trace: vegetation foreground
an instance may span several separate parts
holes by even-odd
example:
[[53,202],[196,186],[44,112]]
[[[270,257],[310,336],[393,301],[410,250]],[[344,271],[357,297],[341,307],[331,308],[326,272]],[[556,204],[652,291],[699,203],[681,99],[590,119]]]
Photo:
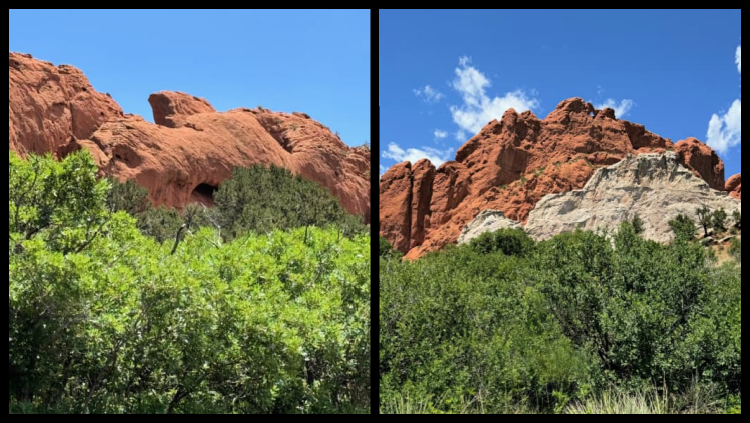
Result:
[[[135,205],[133,199],[113,201],[111,182],[95,178],[97,168],[87,154],[73,154],[61,162],[32,156],[27,162],[9,153],[9,412],[14,413],[369,413],[370,403],[370,243],[367,234],[345,233],[334,219],[329,229],[319,229],[321,216],[337,216],[335,205],[312,187],[275,169],[265,173],[257,169],[242,173],[264,179],[252,187],[268,188],[266,182],[276,179],[275,193],[282,195],[285,189],[307,200],[305,207],[319,209],[294,213],[311,219],[269,226],[268,220],[256,220],[273,205],[253,201],[250,194],[231,182],[216,196],[226,198],[227,212],[204,216],[198,207],[181,213],[151,208],[147,203],[132,216],[112,204]],[[115,185],[118,195],[140,195],[132,186]],[[201,228],[194,221],[223,222],[230,216],[228,224]]]
[[501,413],[628,414],[666,414],[741,413],[741,287],[740,240],[735,241],[729,251],[735,258],[719,265],[712,252],[693,240],[696,224],[683,216],[671,223],[677,236],[670,246],[643,240],[638,234],[639,221],[623,224],[615,235],[579,231],[536,243],[521,230],[504,230],[480,236],[469,245],[448,248],[415,262],[401,262],[397,253],[381,237],[380,260],[380,364],[381,412],[388,414]]

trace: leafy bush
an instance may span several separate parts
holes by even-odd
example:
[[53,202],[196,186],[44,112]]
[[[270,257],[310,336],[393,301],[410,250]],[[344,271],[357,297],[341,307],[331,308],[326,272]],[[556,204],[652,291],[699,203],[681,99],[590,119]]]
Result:
[[361,221],[345,212],[335,197],[319,184],[294,175],[289,170],[277,167],[254,166],[250,168],[238,168],[234,170],[232,178],[222,183],[215,195],[216,212],[224,237],[229,240],[248,232],[263,234],[276,229],[282,230],[313,226],[320,227],[336,226],[345,230],[348,235],[364,232],[366,229]]
[[53,250],[65,253],[78,252],[88,247],[95,237],[102,234],[107,223],[108,215],[105,205],[109,187],[106,181],[97,180],[96,175],[97,169],[91,157],[85,153],[72,154],[63,163],[58,163],[49,156],[41,157],[30,156],[28,162],[20,159],[11,151],[9,157],[9,231],[11,242],[22,249],[21,242],[40,238]]
[[[706,253],[699,245],[680,243],[664,246],[632,236],[632,232],[622,231],[616,235],[614,249],[604,237],[584,232],[556,237],[541,247],[546,253],[541,256],[540,267],[551,270],[543,274],[542,288],[548,301],[548,306],[565,333],[576,345],[594,353],[601,367],[615,380],[652,381],[667,380],[673,386],[687,386],[697,370],[706,378],[710,375],[733,386],[739,381],[740,356],[737,352],[739,345],[731,333],[740,331],[737,315],[727,319],[726,310],[731,310],[740,302],[738,281],[733,272],[714,273],[707,263]],[[710,327],[721,327],[729,330],[722,338],[711,332]]]
[[9,335],[9,409],[11,413],[332,413],[369,412],[370,403],[370,245],[368,236],[345,238],[336,230],[305,229],[254,236],[242,235],[226,245],[215,231],[204,229],[187,235],[177,251],[139,233],[134,217],[107,210],[108,181],[95,179],[96,168],[87,154],[72,154],[59,163],[48,157],[23,161],[10,154]]
[[392,258],[401,259],[402,253],[394,248],[386,238],[380,236],[379,244],[380,250],[379,256],[382,258]]
[[739,262],[741,262],[741,240],[736,238],[732,239],[730,247],[728,251],[730,255],[731,255]]
[[487,254],[497,252],[510,256],[524,256],[532,252],[534,248],[534,241],[527,235],[523,229],[501,229],[494,232],[485,232],[470,242],[471,247],[480,254]]
[[435,408],[444,412],[462,412],[464,403],[476,401],[487,405],[486,412],[499,412],[522,397],[532,397],[537,404],[551,406],[555,401],[553,391],[573,392],[590,383],[589,361],[585,352],[577,351],[547,312],[541,293],[525,283],[534,274],[527,259],[496,254],[483,255],[468,247],[458,247],[446,253],[434,253],[416,262],[381,262],[380,291],[380,352],[381,404],[396,403],[402,398],[433,398]]
[[695,238],[696,226],[693,220],[686,216],[682,214],[680,214],[673,220],[669,222],[669,224],[675,235],[675,239],[679,241],[691,241]]
[[726,231],[726,224],[727,214],[724,209],[719,209],[714,212],[712,218],[712,226],[718,234]]
[[[694,385],[715,387],[713,398],[741,391],[741,267],[730,263],[718,268],[701,246],[684,241],[695,233],[695,224],[684,216],[673,221],[678,241],[666,246],[642,239],[628,221],[611,237],[583,231],[560,235],[546,241],[509,250],[510,256],[491,233],[471,244],[432,253],[415,262],[380,261],[380,372],[381,404],[386,409],[399,409],[405,399],[415,399],[414,408],[435,412],[466,412],[465,405],[470,402],[472,412],[510,412],[514,410],[562,412],[570,405],[602,400],[595,393],[615,387],[622,400],[636,397],[644,386],[662,386],[687,398]],[[501,240],[523,238],[517,231],[505,233]],[[640,403],[653,409],[653,400]],[[673,409],[688,410],[685,404]]]
[[[233,178],[225,181],[215,195],[217,207],[200,209],[190,215],[192,228],[208,227],[221,230],[225,240],[230,240],[249,232],[266,233],[276,229],[283,230],[314,226],[320,227],[335,226],[348,238],[368,231],[361,218],[346,213],[332,194],[318,184],[293,175],[286,168],[257,166],[249,169],[237,168],[233,174]],[[180,229],[187,220],[186,210],[179,211],[164,207],[154,208],[148,198],[148,192],[133,181],[120,182],[115,179],[108,179],[111,186],[106,204],[111,212],[124,211],[137,218],[137,226],[141,232],[162,242],[175,239]]]
[[643,220],[640,217],[640,216],[636,214],[631,221],[631,223],[634,229],[636,234],[641,234],[645,231],[644,224]]
[[136,225],[143,234],[155,238],[159,243],[174,239],[179,229],[185,222],[179,211],[163,207],[153,208],[147,190],[131,180],[122,182],[110,177],[108,181],[111,187],[108,196],[107,203],[108,209],[112,212],[123,211],[136,218]]

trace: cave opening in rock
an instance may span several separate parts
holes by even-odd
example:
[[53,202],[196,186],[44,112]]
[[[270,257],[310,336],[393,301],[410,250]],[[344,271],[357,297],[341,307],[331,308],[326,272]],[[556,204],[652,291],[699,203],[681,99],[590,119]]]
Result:
[[200,184],[193,190],[192,197],[193,201],[201,203],[207,206],[213,206],[214,202],[214,195],[218,188],[218,187],[212,185],[206,184]]

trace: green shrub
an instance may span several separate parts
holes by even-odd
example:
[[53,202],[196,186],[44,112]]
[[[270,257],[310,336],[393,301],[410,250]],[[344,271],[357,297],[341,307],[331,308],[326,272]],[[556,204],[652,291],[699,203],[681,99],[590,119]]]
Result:
[[[632,223],[624,222],[617,233],[607,236],[581,231],[560,235],[540,243],[513,242],[505,249],[506,240],[525,239],[521,231],[505,231],[500,238],[488,233],[466,246],[445,248],[414,262],[380,261],[380,402],[384,410],[412,409],[435,413],[539,411],[561,412],[575,405],[585,412],[601,405],[606,389],[615,389],[618,396],[610,396],[619,408],[656,410],[653,400],[635,401],[643,386],[665,386],[671,394],[670,412],[705,412],[719,409],[687,402],[689,398],[716,398],[741,392],[741,267],[733,262],[717,267],[703,247],[685,241],[693,236],[696,224],[683,216],[672,223],[678,240],[667,246],[641,239]],[[696,382],[711,389],[710,394],[695,390]]]
[[388,240],[384,237],[380,236],[379,244],[380,246],[380,252],[379,256],[382,258],[391,258],[400,259],[403,254],[399,251],[394,248]]
[[730,247],[728,251],[730,255],[731,255],[739,262],[741,262],[741,240],[737,238],[733,238],[735,239],[732,239]]
[[548,301],[548,306],[568,337],[578,346],[592,352],[598,359],[600,367],[616,380],[657,382],[664,379],[672,386],[687,386],[697,371],[733,386],[739,382],[741,361],[735,336],[717,337],[717,333],[707,328],[718,327],[739,335],[739,320],[727,319],[726,310],[735,308],[740,302],[738,276],[732,272],[714,273],[707,264],[706,252],[698,245],[681,243],[665,246],[643,240],[627,231],[622,231],[615,236],[614,249],[606,238],[586,232],[558,236],[543,245],[539,265],[544,269],[542,287]]
[[636,214],[631,221],[632,226],[636,234],[642,234],[645,230],[644,226],[644,222],[640,217],[640,216]]
[[51,156],[39,157],[33,156],[27,161],[22,160],[10,151],[9,156],[9,230],[11,242],[20,247],[22,242],[40,238],[52,249],[66,253],[76,252],[88,247],[94,238],[105,231],[108,220],[106,203],[109,187],[107,182],[96,178],[97,167],[88,153],[74,153],[61,163],[56,162]]
[[697,213],[699,219],[699,223],[704,231],[704,237],[708,237],[708,229],[712,227],[713,223],[713,214],[710,209],[706,206],[702,206],[696,210],[696,215]]
[[[294,175],[287,169],[276,167],[254,166],[250,168],[238,168],[234,170],[232,178],[222,183],[215,195],[216,217],[222,229],[222,234],[229,240],[248,232],[262,234],[277,229],[283,230],[304,227],[353,226],[353,218],[346,213],[334,196],[319,184]],[[366,230],[361,221],[348,232],[360,233]]]
[[714,212],[712,218],[712,226],[718,234],[726,231],[726,224],[727,214],[724,209],[719,209]]
[[574,392],[580,387],[590,383],[589,361],[585,353],[578,352],[546,311],[544,299],[539,292],[525,283],[533,274],[526,258],[497,254],[481,255],[469,246],[452,248],[447,252],[433,253],[416,262],[381,262],[380,285],[380,354],[381,404],[398,403],[399,398],[432,398],[434,408],[443,412],[463,413],[466,401],[484,403],[486,412],[503,412],[507,406],[528,397],[541,406],[551,407],[554,403],[553,391]]
[[494,232],[487,232],[480,235],[470,242],[470,246],[477,252],[481,254],[487,254],[497,252],[510,256],[526,256],[534,250],[534,241],[527,235],[523,229],[501,229]]
[[693,220],[686,216],[682,214],[680,214],[673,220],[669,222],[671,228],[675,235],[675,239],[679,241],[691,241],[695,238],[696,226]]
[[244,235],[225,245],[215,231],[204,229],[188,234],[175,252],[171,243],[160,244],[138,232],[135,219],[123,212],[111,213],[107,208],[108,182],[94,178],[97,171],[91,158],[80,152],[57,162],[48,157],[23,161],[10,154],[9,335],[9,412],[23,414],[80,413],[368,413],[370,406],[370,244],[368,236],[342,237],[338,230],[311,228],[285,232],[273,231],[261,236]]

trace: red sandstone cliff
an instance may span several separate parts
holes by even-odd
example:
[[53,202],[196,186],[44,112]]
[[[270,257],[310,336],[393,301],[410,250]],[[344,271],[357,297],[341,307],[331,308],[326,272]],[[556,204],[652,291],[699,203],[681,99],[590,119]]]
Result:
[[741,176],[742,175],[738,174],[733,176],[728,179],[725,186],[725,190],[729,192],[732,197],[739,199],[741,199]]
[[96,92],[81,71],[68,65],[57,66],[28,56],[9,52],[9,148],[21,154],[50,152],[58,157],[80,148],[89,148],[103,172],[121,179],[133,179],[147,188],[154,203],[179,207],[199,199],[230,176],[234,167],[262,164],[283,166],[326,187],[340,200],[345,209],[370,221],[370,150],[365,148],[350,148],[326,127],[303,113],[282,113],[261,109],[239,109],[220,114],[205,100],[184,93],[162,92],[150,96],[155,125],[138,116],[124,114],[118,104],[107,95]]
[[626,154],[672,150],[678,153],[686,166],[716,189],[724,190],[724,165],[715,153],[703,143],[692,138],[675,144],[648,131],[641,125],[616,119],[613,109],[596,110],[582,99],[571,99],[563,102],[542,121],[529,111],[519,114],[512,110],[507,111],[500,121],[492,121],[458,150],[455,161],[445,163],[437,170],[428,162],[422,161],[413,166],[407,163],[394,166],[382,177],[380,187],[380,232],[410,258],[416,258],[456,241],[462,228],[484,209],[502,210],[509,219],[524,221],[535,205],[543,196],[582,188],[598,167],[611,165],[620,161]]

